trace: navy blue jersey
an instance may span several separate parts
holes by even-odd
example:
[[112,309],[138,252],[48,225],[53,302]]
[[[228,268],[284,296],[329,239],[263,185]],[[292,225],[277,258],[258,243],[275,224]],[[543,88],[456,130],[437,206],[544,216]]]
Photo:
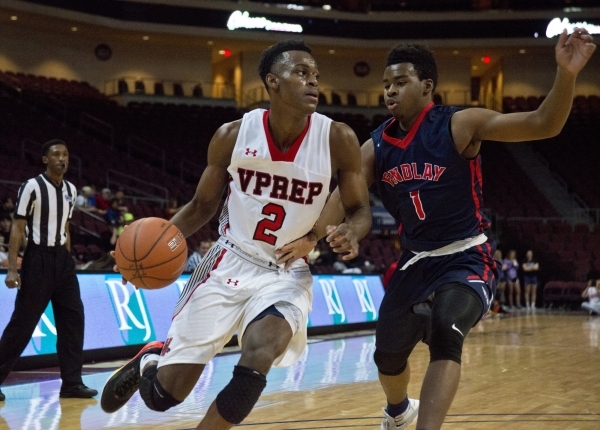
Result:
[[482,211],[482,185],[480,156],[470,160],[465,159],[459,154],[451,137],[450,120],[458,108],[430,104],[422,112],[408,134],[402,131],[393,117],[371,133],[375,154],[375,178],[382,202],[387,210],[395,219],[401,231],[401,243],[403,248],[419,252],[436,249],[456,241],[479,235],[489,227],[489,221]]

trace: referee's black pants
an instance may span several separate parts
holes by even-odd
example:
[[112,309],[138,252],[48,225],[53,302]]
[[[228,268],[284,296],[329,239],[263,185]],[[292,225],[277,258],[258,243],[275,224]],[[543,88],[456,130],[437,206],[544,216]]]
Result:
[[67,248],[63,246],[53,247],[45,247],[29,243],[21,265],[21,286],[17,293],[13,314],[0,339],[0,385],[5,380],[29,342],[37,324],[47,305],[51,302],[56,326],[57,338],[57,351],[63,387],[82,384],[81,374],[83,363],[84,315],[78,280],[75,271],[75,264]]

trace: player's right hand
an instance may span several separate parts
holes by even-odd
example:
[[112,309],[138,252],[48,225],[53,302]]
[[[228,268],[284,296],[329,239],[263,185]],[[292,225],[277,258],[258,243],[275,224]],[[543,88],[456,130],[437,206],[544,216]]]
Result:
[[343,254],[342,260],[350,260],[358,256],[359,250],[357,236],[347,223],[343,223],[337,226],[329,225],[326,228],[326,240],[329,244],[333,252]]
[[10,289],[14,288],[18,288],[19,289],[21,284],[21,280],[17,270],[8,270],[5,280],[5,282],[6,286]]

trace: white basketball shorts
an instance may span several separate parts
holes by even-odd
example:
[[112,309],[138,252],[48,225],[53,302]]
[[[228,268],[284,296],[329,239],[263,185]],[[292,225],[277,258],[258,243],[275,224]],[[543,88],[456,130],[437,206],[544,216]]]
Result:
[[286,351],[274,361],[274,367],[284,367],[292,365],[301,357],[306,346],[308,313],[311,311],[313,279],[308,267],[281,273],[275,270],[261,267],[239,257],[231,251],[216,244],[210,250],[195,271],[186,285],[177,305],[159,362],[158,367],[178,363],[205,364],[221,351],[237,331],[238,337],[238,345],[242,346],[243,333],[252,320],[272,304],[282,313],[292,329],[293,336]]

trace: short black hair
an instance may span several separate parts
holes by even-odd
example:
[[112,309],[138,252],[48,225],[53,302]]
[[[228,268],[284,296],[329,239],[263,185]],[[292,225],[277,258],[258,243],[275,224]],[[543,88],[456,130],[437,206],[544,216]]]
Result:
[[269,47],[262,52],[259,64],[259,74],[265,86],[268,90],[266,79],[267,74],[271,72],[273,64],[280,60],[283,53],[290,51],[303,51],[311,54],[312,52],[311,48],[306,45],[303,40],[289,40],[281,41]]
[[437,85],[438,75],[436,62],[432,52],[429,48],[423,45],[402,43],[397,45],[388,52],[386,59],[386,69],[389,65],[404,63],[412,63],[418,75],[419,80],[431,79],[433,82],[432,94]]
[[53,139],[44,143],[41,148],[42,156],[47,156],[48,153],[50,148],[51,147],[55,145],[62,145],[67,146],[65,142],[59,139]]

